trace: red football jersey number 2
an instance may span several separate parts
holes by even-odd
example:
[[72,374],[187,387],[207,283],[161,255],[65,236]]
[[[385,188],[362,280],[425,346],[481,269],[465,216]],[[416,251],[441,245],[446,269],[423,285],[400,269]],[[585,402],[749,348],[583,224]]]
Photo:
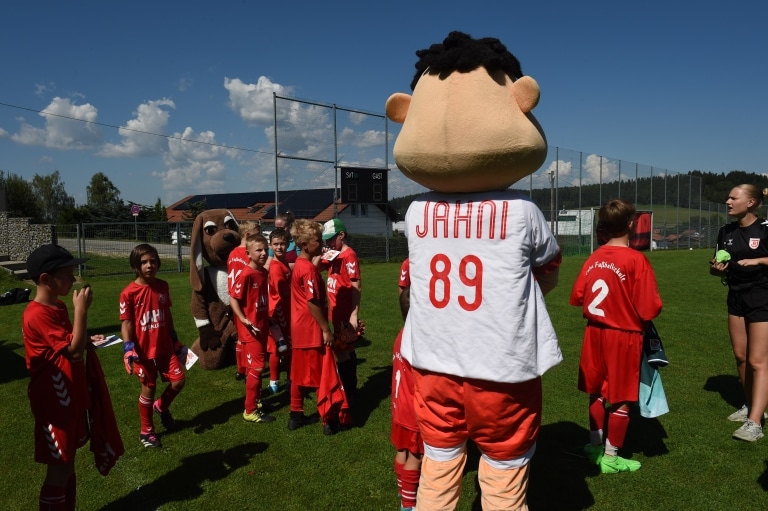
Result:
[[[482,289],[483,267],[481,260],[476,255],[466,255],[460,260],[458,274],[459,280],[468,288],[474,288],[474,295],[471,302],[466,295],[459,295],[457,299],[459,306],[463,309],[470,312],[479,308],[482,302]],[[429,297],[433,306],[439,309],[445,308],[451,302],[451,284],[450,275],[452,267],[450,258],[444,254],[436,254],[430,262],[431,275],[429,289]],[[438,287],[442,292],[438,299]]]

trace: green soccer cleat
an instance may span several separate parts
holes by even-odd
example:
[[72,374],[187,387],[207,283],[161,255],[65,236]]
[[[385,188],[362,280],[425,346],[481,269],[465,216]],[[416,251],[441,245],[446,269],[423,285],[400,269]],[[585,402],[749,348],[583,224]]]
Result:
[[604,446],[601,444],[593,444],[589,443],[584,445],[583,450],[585,455],[587,459],[591,464],[600,465],[600,462],[604,454]]
[[633,472],[639,470],[641,466],[639,462],[623,458],[619,456],[608,456],[604,455],[600,461],[601,473],[606,474],[625,472]]

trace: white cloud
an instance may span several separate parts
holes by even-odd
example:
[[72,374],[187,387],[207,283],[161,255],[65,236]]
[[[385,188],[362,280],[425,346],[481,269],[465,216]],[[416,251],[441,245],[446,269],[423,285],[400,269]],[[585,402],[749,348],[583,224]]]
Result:
[[168,151],[162,156],[167,170],[153,172],[153,176],[161,178],[165,190],[173,191],[175,196],[180,196],[201,193],[220,193],[226,191],[226,167],[224,159],[237,159],[241,156],[238,150],[219,146],[215,139],[215,132],[207,131],[196,134],[192,128],[188,127],[181,133],[176,133],[167,141]]
[[7,131],[2,128],[0,128],[0,137],[9,137],[10,135]]
[[97,108],[89,104],[75,105],[68,98],[55,97],[49,105],[39,115],[45,119],[44,127],[38,128],[24,122],[19,132],[11,136],[11,139],[18,143],[26,145],[37,145],[64,150],[83,149],[91,148],[100,144],[103,137],[101,130],[96,124],[98,113]]
[[383,150],[385,143],[385,134],[383,131],[373,130],[366,130],[361,132],[353,130],[352,128],[346,127],[341,132],[339,135],[339,143],[359,148],[381,147]]
[[256,84],[248,84],[237,78],[231,79],[225,77],[224,86],[229,92],[230,108],[239,114],[242,119],[251,124],[268,125],[274,123],[274,102],[273,93],[280,95],[285,95],[291,92],[291,88],[273,82],[265,76],[260,76]]
[[55,89],[55,83],[51,82],[47,84],[35,84],[35,95],[42,97],[51,92]]
[[184,92],[193,86],[194,80],[188,77],[183,77],[178,80],[176,85],[178,90],[181,92]]
[[161,107],[176,108],[172,100],[165,98],[157,101],[149,101],[140,105],[134,114],[135,118],[128,121],[126,128],[119,128],[119,134],[123,140],[118,144],[105,144],[99,154],[106,157],[137,157],[158,155],[167,150],[168,144],[166,137],[146,134],[148,133],[163,134],[171,113]]

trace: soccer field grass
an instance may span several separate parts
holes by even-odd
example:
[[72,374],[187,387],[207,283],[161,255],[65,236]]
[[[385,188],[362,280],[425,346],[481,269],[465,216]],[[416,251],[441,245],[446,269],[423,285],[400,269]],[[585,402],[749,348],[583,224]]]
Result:
[[[78,509],[151,510],[245,509],[292,510],[383,510],[400,508],[392,465],[394,452],[389,442],[390,417],[389,404],[392,342],[402,323],[397,302],[398,263],[362,264],[363,298],[361,313],[370,343],[358,348],[360,393],[354,428],[331,437],[324,437],[319,424],[288,432],[288,397],[283,391],[267,399],[278,421],[268,424],[253,424],[242,421],[244,386],[233,378],[234,368],[208,372],[195,365],[187,374],[187,385],[172,407],[179,429],[167,435],[156,419],[164,449],[143,449],[138,438],[138,381],[124,372],[121,348],[114,346],[99,350],[126,451],[108,477],[99,476],[87,447],[77,451]],[[583,323],[579,309],[567,305],[571,286],[585,257],[564,257],[559,285],[546,299],[561,345],[565,361],[545,375],[543,423],[531,472],[529,503],[531,510],[719,510],[759,507],[768,501],[768,438],[751,445],[730,439],[737,425],[724,418],[742,403],[726,326],[725,287],[708,273],[709,250],[655,252],[648,254],[655,270],[665,308],[656,323],[671,363],[661,372],[671,412],[654,420],[633,415],[624,454],[643,463],[641,470],[631,474],[601,475],[580,456],[580,446],[588,441],[587,398],[575,389]],[[0,509],[37,509],[37,497],[45,468],[33,461],[32,417],[26,395],[27,375],[19,323],[24,305],[0,306],[0,399],[4,403],[0,423],[0,465],[5,475],[0,483]],[[96,297],[88,317],[90,333],[119,334],[117,298],[130,277],[89,278]],[[174,319],[182,342],[190,345],[197,334],[190,312],[190,289],[187,274],[161,274],[171,287]],[[471,448],[458,510],[480,509],[476,478],[478,452]]]

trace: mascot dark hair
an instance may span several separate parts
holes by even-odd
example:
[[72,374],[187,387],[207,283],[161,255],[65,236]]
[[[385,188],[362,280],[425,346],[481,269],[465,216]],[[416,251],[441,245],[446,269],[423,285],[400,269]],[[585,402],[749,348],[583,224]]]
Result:
[[543,130],[531,113],[539,100],[539,86],[534,79],[523,74],[518,60],[495,38],[475,39],[461,32],[453,32],[441,43],[419,51],[412,94],[394,93],[386,103],[387,118],[403,124],[394,146],[395,162],[404,175],[433,191],[414,200],[406,213],[405,228],[409,248],[411,305],[403,332],[401,354],[414,367],[416,413],[425,447],[418,497],[419,510],[456,508],[466,459],[466,441],[471,438],[481,451],[478,474],[483,509],[525,509],[530,460],[535,451],[542,413],[542,374],[563,359],[543,296],[557,284],[561,253],[542,213],[527,196],[509,189],[512,184],[536,171],[546,159],[547,147]]

